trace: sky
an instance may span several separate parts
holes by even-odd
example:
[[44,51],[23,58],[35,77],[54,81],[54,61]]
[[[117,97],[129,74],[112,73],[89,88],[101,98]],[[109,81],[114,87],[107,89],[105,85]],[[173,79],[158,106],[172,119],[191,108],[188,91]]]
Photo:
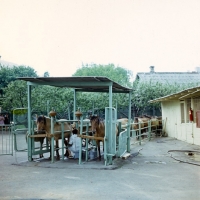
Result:
[[48,71],[50,76],[59,77],[71,76],[78,69],[83,65],[92,63],[99,64],[107,64],[111,63],[132,71],[133,76],[140,72],[150,72],[149,66],[155,66],[155,72],[182,72],[195,71],[195,68],[200,66],[200,0],[33,0],[0,0],[0,50],[1,62],[6,61],[21,65],[29,66],[35,69],[39,76],[43,76],[44,72]]

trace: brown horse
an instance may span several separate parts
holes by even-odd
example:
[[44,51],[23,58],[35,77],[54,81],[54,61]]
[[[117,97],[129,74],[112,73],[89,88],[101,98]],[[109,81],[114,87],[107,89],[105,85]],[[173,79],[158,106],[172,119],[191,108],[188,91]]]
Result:
[[[94,115],[90,117],[91,129],[91,130],[95,137],[103,137],[104,139],[105,133],[105,124],[103,119],[101,119],[97,116],[94,116]],[[100,145],[100,141],[102,140],[96,140],[97,147],[99,155],[99,160],[101,161]],[[118,130],[116,126],[116,135],[118,134]],[[102,141],[103,143],[103,140]],[[104,147],[104,144],[103,145]],[[104,148],[103,149],[104,151]]]
[[[140,139],[138,138],[139,134],[139,122],[140,124],[141,134],[143,134],[147,131],[148,127],[148,123],[149,119],[144,117],[135,117],[134,119],[134,123],[133,123],[131,128],[135,130],[136,130],[136,139]],[[143,138],[144,138],[144,135],[140,136]]]
[[[37,130],[38,132],[43,131],[45,131],[50,142],[51,136],[51,119],[49,117],[43,116],[39,116],[37,119]],[[59,139],[62,139],[61,130],[61,123],[55,122],[54,125],[54,132],[53,137],[54,135],[54,139],[56,142],[56,153],[57,159],[60,159],[59,150]],[[71,126],[71,125],[66,122],[64,122],[64,138],[68,138],[68,142],[71,134],[72,129]],[[51,150],[50,152],[50,159],[51,157]],[[66,152],[65,156],[67,154],[67,150]]]

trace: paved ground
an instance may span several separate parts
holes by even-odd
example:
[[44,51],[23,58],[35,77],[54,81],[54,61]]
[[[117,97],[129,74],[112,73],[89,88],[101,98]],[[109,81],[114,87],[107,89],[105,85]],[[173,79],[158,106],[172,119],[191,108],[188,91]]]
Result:
[[[78,165],[78,160],[71,160],[58,161],[51,163],[46,159],[35,162],[28,162],[26,153],[15,152],[13,156],[0,156],[0,200],[9,199],[34,200],[42,199],[46,200],[73,199],[118,200],[130,199],[143,200],[169,200],[196,200],[200,199],[200,146],[193,145],[167,137],[168,138],[155,138],[148,142],[143,142],[142,145],[131,145],[131,156],[125,160],[118,158],[114,160],[113,165],[108,166],[104,166],[104,161],[99,162],[95,160]],[[195,155],[189,156],[188,152],[178,151],[168,153],[169,150],[187,150],[194,151]],[[185,162],[177,161],[181,160]]]

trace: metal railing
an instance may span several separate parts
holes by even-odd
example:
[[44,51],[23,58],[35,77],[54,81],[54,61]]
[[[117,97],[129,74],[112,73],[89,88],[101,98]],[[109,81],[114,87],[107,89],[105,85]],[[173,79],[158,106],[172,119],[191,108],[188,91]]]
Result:
[[0,155],[13,155],[13,143],[12,126],[10,125],[0,125]]

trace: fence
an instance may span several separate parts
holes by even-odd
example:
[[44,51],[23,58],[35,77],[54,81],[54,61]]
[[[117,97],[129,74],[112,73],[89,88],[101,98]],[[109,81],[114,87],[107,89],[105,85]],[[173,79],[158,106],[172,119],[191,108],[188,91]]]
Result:
[[10,125],[0,125],[0,155],[13,155],[13,143],[12,126]]
[[163,136],[164,132],[162,124],[164,124],[164,120],[157,120],[158,123],[156,124],[152,124],[152,120],[149,120],[148,123],[148,125],[144,127],[140,126],[143,124],[141,122],[137,123],[132,123],[130,124],[131,128],[130,133],[131,137],[136,139],[136,142],[134,143],[139,143],[141,145],[142,140],[148,140],[150,141],[154,133],[154,136]]

